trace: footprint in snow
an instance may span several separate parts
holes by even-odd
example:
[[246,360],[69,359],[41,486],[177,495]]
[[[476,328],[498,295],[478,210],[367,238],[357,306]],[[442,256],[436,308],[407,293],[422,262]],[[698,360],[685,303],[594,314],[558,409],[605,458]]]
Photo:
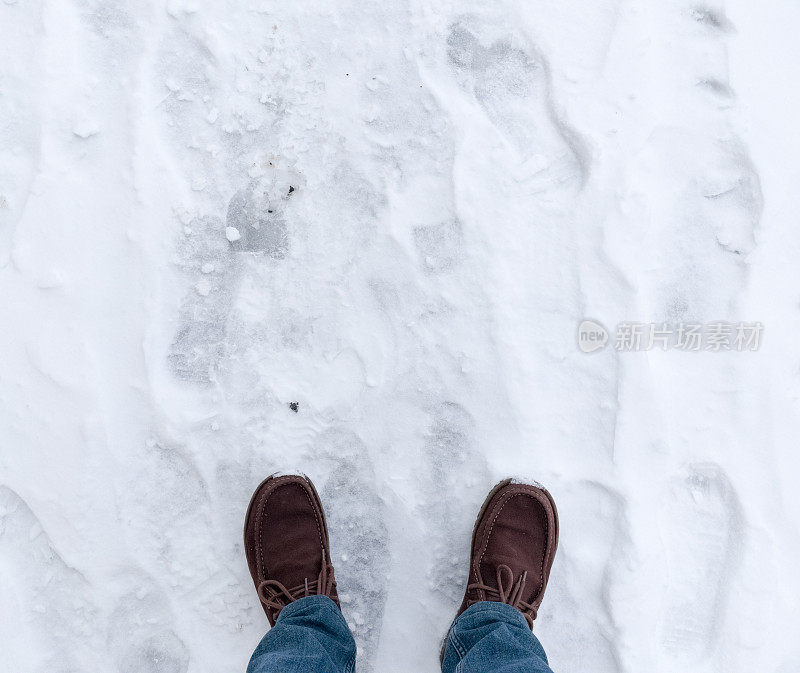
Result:
[[474,522],[483,499],[492,485],[485,459],[476,446],[474,418],[462,405],[452,401],[445,401],[435,406],[431,411],[423,450],[428,463],[425,502],[423,515],[435,528],[431,533],[431,567],[428,574],[428,581],[432,590],[442,595],[444,600],[456,606],[465,593],[468,564],[468,551]]
[[190,279],[192,286],[183,299],[179,317],[179,326],[170,346],[167,358],[170,370],[177,379],[203,384],[214,380],[228,348],[227,325],[235,290],[241,270],[226,238],[224,224],[218,218],[198,218],[185,227],[176,251],[177,262]]
[[623,498],[599,483],[581,480],[558,489],[557,500],[560,520],[566,524],[561,526],[559,547],[544,601],[535,628],[546,641],[550,632],[557,640],[566,636],[570,646],[561,653],[560,665],[566,670],[591,670],[597,673],[617,673],[623,670],[617,649],[611,596],[614,585],[614,573],[625,567],[625,560],[630,540]]
[[661,507],[661,523],[668,581],[661,641],[665,650],[681,663],[692,664],[702,661],[712,653],[725,616],[730,580],[735,571],[743,534],[743,523],[739,503],[733,488],[721,467],[713,463],[692,465],[687,474],[672,481],[670,492]]
[[59,555],[39,521],[23,499],[11,489],[0,485],[0,574],[3,578],[0,588],[0,601],[6,618],[0,621],[0,664],[7,661],[8,667],[0,666],[4,670],[52,671],[58,673],[81,670],[100,670],[104,664],[98,657],[99,649],[94,639],[97,627],[97,610],[90,598],[93,589],[80,572],[68,566]]
[[358,647],[357,670],[367,673],[373,669],[380,635],[388,581],[386,570],[389,564],[388,533],[385,521],[385,504],[378,491],[373,464],[366,447],[357,435],[345,430],[329,429],[318,437],[314,445],[313,453],[304,464],[319,466],[320,475],[310,474],[318,488],[325,509],[331,543],[331,552],[336,573],[337,586],[344,614],[353,632]]
[[643,292],[655,294],[655,303],[661,306],[663,318],[674,323],[691,321],[704,322],[731,316],[731,307],[745,284],[747,269],[745,258],[755,247],[755,233],[764,207],[759,177],[741,145],[734,137],[721,137],[698,129],[662,128],[653,132],[646,146],[635,161],[632,171],[647,184],[660,184],[673,195],[669,202],[658,206],[642,235],[641,244],[648,249],[648,269],[642,280]]
[[159,565],[164,576],[181,585],[196,583],[214,573],[219,566],[215,551],[217,547],[212,524],[209,490],[188,449],[178,448],[167,442],[155,442],[147,446],[137,462],[138,469],[133,472],[126,487],[126,533],[130,540],[131,548],[136,549],[138,554]]
[[677,121],[654,130],[643,156],[656,152],[660,165],[652,183],[662,185],[662,190],[673,195],[672,210],[655,214],[653,226],[663,228],[667,238],[659,237],[657,259],[650,267],[667,269],[659,292],[666,309],[665,318],[678,322],[715,320],[729,316],[746,281],[747,269],[745,258],[755,248],[757,231],[764,206],[759,174],[742,142],[736,135],[730,123],[730,110],[736,100],[729,82],[725,35],[733,30],[721,7],[710,3],[692,7],[684,12],[696,25],[686,50],[675,50],[675,71],[685,75],[681,87],[694,86],[698,95],[686,98],[687,111]]
[[177,264],[185,271],[192,285],[182,302],[179,327],[168,352],[168,364],[175,378],[204,385],[215,380],[229,353],[248,347],[247,330],[238,329],[230,323],[233,306],[239,287],[249,268],[262,264],[264,260],[280,261],[289,253],[288,212],[295,192],[304,181],[295,171],[270,166],[261,178],[251,181],[231,198],[224,224],[220,219],[208,217],[197,218],[185,226],[176,251]]
[[465,16],[452,23],[447,41],[448,57],[462,84],[471,91],[489,119],[516,149],[523,161],[528,162],[534,170],[529,185],[536,192],[560,193],[565,192],[573,194],[581,189],[587,176],[588,162],[583,144],[575,131],[561,119],[553,103],[548,65],[544,56],[515,36],[494,34],[490,26],[480,23],[476,17]]
[[189,665],[189,653],[185,645],[171,628],[172,621],[167,597],[160,591],[151,578],[136,570],[122,581],[129,585],[127,592],[120,598],[109,622],[108,649],[116,664],[117,673],[185,673]]

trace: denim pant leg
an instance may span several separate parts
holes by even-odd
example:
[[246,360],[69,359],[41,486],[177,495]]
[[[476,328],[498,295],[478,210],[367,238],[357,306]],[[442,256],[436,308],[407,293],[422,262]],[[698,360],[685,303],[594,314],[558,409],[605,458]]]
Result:
[[442,668],[443,673],[551,673],[544,650],[538,640],[533,634],[521,612],[507,604],[483,601],[473,604],[453,622],[447,637]]
[[248,665],[247,673],[351,673],[355,666],[356,645],[348,626],[340,610],[331,599],[325,596],[310,596],[291,603],[282,610],[276,623],[267,633],[258,645]]

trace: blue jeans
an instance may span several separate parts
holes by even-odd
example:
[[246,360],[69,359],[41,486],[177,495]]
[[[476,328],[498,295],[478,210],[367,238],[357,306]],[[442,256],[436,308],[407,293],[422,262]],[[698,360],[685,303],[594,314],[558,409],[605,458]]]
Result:
[[[344,618],[334,603],[326,596],[311,596],[295,601],[282,610],[276,624],[264,637],[253,654],[246,673],[352,673],[355,665],[356,645]],[[523,615],[511,606],[496,602],[480,602],[471,606],[454,621],[448,633],[442,669],[443,673],[552,673],[542,646],[530,630]]]

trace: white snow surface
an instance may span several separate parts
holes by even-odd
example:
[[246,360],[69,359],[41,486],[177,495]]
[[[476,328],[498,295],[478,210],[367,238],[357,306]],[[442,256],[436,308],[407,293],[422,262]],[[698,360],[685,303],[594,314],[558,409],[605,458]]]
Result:
[[[439,645],[463,593],[472,522],[488,488],[507,474],[546,484],[560,508],[561,543],[536,629],[556,673],[799,671],[800,462],[797,456],[800,311],[799,229],[800,6],[789,0],[574,0],[283,2],[260,0],[2,0],[0,18],[0,670],[15,673],[123,672],[128,673],[242,672],[267,626],[242,554],[241,526],[249,496],[266,474],[301,470],[315,480],[327,510],[343,610],[357,637],[360,672],[436,671]],[[584,317],[601,322],[762,321],[765,334],[757,352],[579,352],[575,330]]]

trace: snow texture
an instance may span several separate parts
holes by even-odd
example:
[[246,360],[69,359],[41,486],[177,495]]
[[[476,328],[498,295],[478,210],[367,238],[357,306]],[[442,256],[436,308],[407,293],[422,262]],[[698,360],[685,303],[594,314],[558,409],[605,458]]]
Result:
[[[471,524],[488,488],[507,474],[547,484],[560,508],[562,536],[550,586],[535,628],[556,671],[638,672],[798,671],[800,482],[798,208],[800,10],[792,1],[590,0],[275,2],[264,0],[2,0],[0,12],[0,670],[17,673],[239,673],[267,627],[246,567],[240,530],[251,491],[268,473],[302,470],[315,480],[327,510],[344,613],[357,636],[360,672],[436,671],[439,645],[463,593]],[[575,329],[584,318],[601,322],[762,321],[766,331],[757,353],[579,352]]]

